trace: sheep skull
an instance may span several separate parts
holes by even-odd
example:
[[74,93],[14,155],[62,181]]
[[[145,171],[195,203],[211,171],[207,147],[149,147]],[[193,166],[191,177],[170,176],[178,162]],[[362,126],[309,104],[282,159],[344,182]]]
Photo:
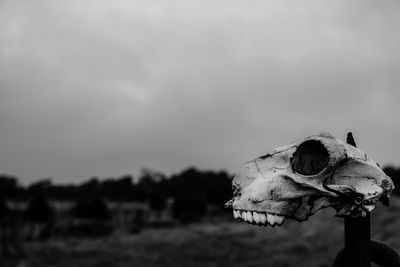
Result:
[[287,146],[277,148],[271,153],[257,158],[243,165],[232,181],[233,191],[233,199],[228,202],[227,206],[232,206],[234,218],[255,224],[264,225],[281,225],[286,217],[300,221],[305,220],[322,208],[333,207],[336,211],[338,216],[364,216],[374,208],[379,199],[383,204],[388,205],[390,195],[394,187],[392,180],[384,173],[376,162],[371,159],[362,151],[355,147],[335,138],[328,133],[319,133]]

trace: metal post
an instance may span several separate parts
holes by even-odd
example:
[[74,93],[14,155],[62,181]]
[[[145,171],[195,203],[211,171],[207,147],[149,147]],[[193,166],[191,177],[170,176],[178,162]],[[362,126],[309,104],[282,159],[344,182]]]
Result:
[[345,218],[345,257],[346,267],[371,267],[370,244],[371,240],[370,231],[370,214],[366,214],[368,215],[365,217],[352,218],[348,217]]
[[[370,215],[369,213],[364,217],[359,217],[355,218],[349,217],[345,217],[344,228],[345,226],[345,249],[344,247],[345,263],[346,267],[371,267],[371,256],[370,249],[371,238],[370,223]],[[353,137],[350,131],[347,136],[347,143],[356,147],[356,144]]]

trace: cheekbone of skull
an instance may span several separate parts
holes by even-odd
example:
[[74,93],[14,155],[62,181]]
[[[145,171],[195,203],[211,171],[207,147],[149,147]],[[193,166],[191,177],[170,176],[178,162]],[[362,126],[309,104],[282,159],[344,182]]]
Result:
[[276,148],[273,152],[257,158],[244,164],[239,170],[232,181],[233,197],[226,205],[233,208],[233,216],[237,220],[259,225],[281,225],[286,218],[304,221],[321,209],[332,206],[336,211],[336,216],[364,216],[374,209],[378,200],[387,205],[394,186],[392,180],[384,173],[376,162],[370,158],[361,150],[335,138],[329,133],[321,132],[287,146]]

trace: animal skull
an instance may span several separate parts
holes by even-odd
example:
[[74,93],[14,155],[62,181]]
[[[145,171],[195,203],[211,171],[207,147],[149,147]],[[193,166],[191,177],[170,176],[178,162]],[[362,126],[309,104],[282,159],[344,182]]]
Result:
[[384,205],[389,205],[389,198],[394,186],[392,180],[384,173],[376,162],[371,159],[362,151],[353,146],[334,138],[331,134],[323,132],[306,138],[293,144],[275,149],[272,153],[255,159],[243,165],[232,181],[233,189],[233,199],[228,202],[227,206],[232,206],[234,218],[255,224],[264,225],[281,225],[286,217],[300,221],[305,220],[322,208],[333,207],[336,211],[338,216],[364,216],[374,208],[379,199]]

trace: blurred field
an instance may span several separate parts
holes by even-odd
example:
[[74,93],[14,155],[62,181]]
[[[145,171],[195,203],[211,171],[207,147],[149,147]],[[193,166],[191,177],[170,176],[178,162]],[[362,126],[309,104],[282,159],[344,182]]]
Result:
[[[264,266],[300,266],[330,266],[336,254],[343,244],[343,220],[333,216],[333,210],[324,210],[311,217],[309,221],[301,223],[293,221],[286,221],[282,227],[261,227],[230,221],[206,222],[184,226],[153,229],[146,229],[135,235],[128,234],[122,231],[117,231],[105,238],[89,239],[51,239],[43,243],[33,243],[25,244],[27,257],[14,266],[37,267],[104,267],[108,266],[117,267],[133,266],[138,267],[152,266],[159,267],[200,266],[204,267],[219,266]],[[400,223],[398,219],[400,214],[400,199],[393,199],[391,207],[387,208],[379,205],[372,215],[372,237],[382,241],[400,251]]]

